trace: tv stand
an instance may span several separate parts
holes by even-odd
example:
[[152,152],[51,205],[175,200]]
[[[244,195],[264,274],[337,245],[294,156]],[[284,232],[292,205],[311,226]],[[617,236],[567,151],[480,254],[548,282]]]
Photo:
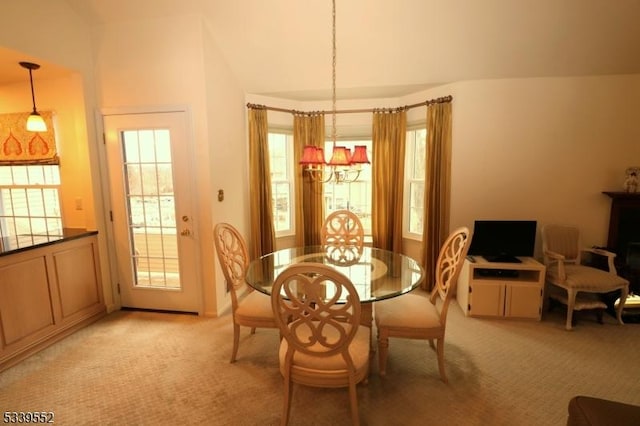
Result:
[[481,256],[473,256],[473,261],[465,259],[457,284],[457,301],[466,316],[475,316],[541,319],[545,271],[545,266],[531,257],[520,257],[518,263],[506,262],[493,262]]

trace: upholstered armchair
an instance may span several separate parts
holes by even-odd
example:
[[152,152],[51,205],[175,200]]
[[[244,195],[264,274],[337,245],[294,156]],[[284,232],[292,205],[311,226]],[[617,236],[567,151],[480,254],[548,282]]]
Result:
[[[546,281],[551,285],[549,297],[567,305],[566,329],[571,331],[573,324],[573,310],[596,308],[604,304],[592,296],[620,290],[620,297],[616,307],[618,323],[623,324],[622,313],[629,288],[629,281],[617,275],[614,263],[615,254],[606,250],[591,248],[581,248],[579,231],[577,227],[556,225],[546,225],[542,229],[543,252],[546,269]],[[603,256],[607,259],[608,271],[585,265],[581,261],[581,254],[586,251],[596,255]]]

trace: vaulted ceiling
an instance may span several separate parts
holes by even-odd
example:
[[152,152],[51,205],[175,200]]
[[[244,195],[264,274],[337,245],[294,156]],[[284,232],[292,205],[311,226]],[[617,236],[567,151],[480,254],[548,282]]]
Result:
[[[337,85],[339,98],[399,96],[432,86],[457,81],[483,79],[640,73],[640,0],[337,0]],[[202,14],[216,44],[246,92],[296,99],[320,99],[329,97],[331,84],[331,0],[69,0],[63,0],[92,25],[186,14]]]

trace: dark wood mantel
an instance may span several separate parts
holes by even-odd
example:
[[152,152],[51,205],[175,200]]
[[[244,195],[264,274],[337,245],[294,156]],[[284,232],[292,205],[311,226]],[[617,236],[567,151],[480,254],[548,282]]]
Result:
[[613,199],[616,200],[630,200],[636,202],[640,201],[640,192],[633,193],[625,192],[614,192],[604,191],[602,193],[607,195]]

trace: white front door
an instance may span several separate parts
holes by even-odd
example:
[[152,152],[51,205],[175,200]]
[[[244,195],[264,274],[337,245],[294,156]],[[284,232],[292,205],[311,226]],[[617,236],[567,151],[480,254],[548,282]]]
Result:
[[192,168],[190,164],[187,114],[183,112],[104,115],[105,139],[109,171],[114,241],[116,250],[118,283],[123,307],[191,312],[199,312],[201,304],[201,287],[198,275],[198,253],[193,220]]

